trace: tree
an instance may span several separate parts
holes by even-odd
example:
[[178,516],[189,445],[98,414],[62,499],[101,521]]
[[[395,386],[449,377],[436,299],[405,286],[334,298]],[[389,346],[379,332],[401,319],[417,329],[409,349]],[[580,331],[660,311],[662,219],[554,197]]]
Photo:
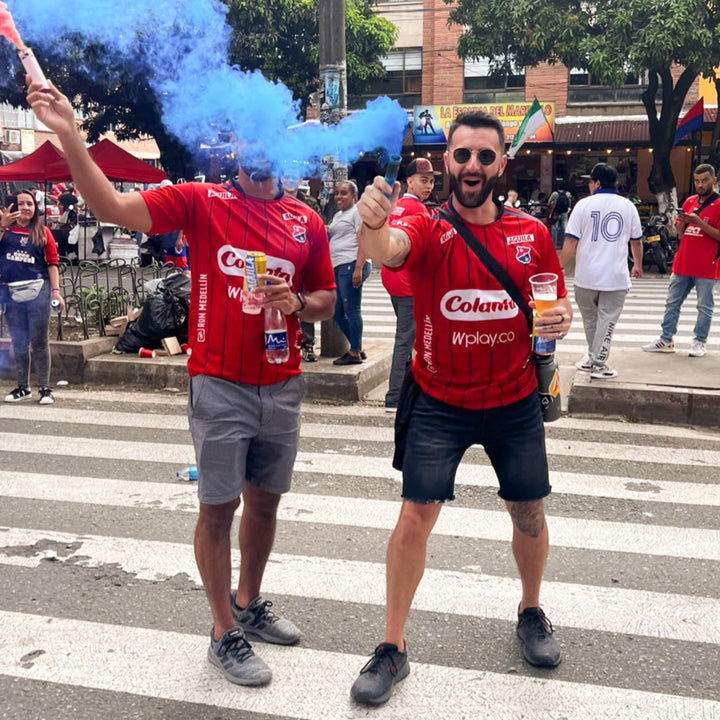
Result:
[[[152,71],[144,62],[142,52],[129,60],[109,50],[96,40],[79,34],[54,38],[51,45],[29,36],[24,40],[34,49],[47,75],[67,94],[84,117],[83,128],[91,143],[112,127],[119,139],[132,139],[147,135],[154,137],[159,147],[163,166],[171,177],[192,177],[196,167],[192,152],[163,128],[160,104],[147,79]],[[260,69],[267,78],[284,82],[305,107],[318,82],[318,23],[317,0],[223,0],[228,7],[228,21],[233,29],[229,61],[246,70]],[[380,58],[389,52],[395,41],[397,31],[391,23],[372,14],[372,0],[347,0],[348,84],[352,87],[360,86],[385,73]],[[24,75],[18,71],[14,80],[0,89],[0,101],[25,108]],[[13,70],[18,67],[13,46],[3,42],[0,46],[0,67],[6,67],[5,77],[11,77]]]
[[[319,47],[318,0],[225,0],[229,8],[229,22],[234,29],[230,61],[245,69],[260,69],[270,80],[280,80],[290,88],[294,96],[302,100],[304,110],[311,95],[318,87]],[[386,73],[380,59],[394,47],[398,30],[387,20],[374,14],[372,8],[375,0],[346,0],[346,45],[348,89],[351,94],[360,94],[371,81],[382,77]]]
[[601,84],[619,86],[628,74],[648,76],[648,85],[641,98],[648,117],[653,163],[648,184],[661,206],[676,205],[676,191],[670,161],[676,126],[688,91],[697,76],[714,77],[714,69],[720,62],[719,10],[717,0],[623,0],[589,0],[519,0],[509,4],[503,0],[444,0],[457,5],[450,11],[450,21],[465,26],[458,45],[459,56],[466,58],[490,57],[492,69],[501,74],[546,62],[587,69]]

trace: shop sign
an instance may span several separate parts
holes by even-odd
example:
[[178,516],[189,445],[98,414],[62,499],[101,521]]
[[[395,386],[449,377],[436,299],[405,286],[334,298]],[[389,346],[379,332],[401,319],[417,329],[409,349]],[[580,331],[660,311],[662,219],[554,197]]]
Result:
[[[454,105],[425,105],[413,106],[413,136],[415,145],[430,144],[445,144],[450,126],[456,117],[463,112],[473,110],[482,110],[497,117],[503,125],[506,143],[511,143],[532,102],[515,103],[460,104]],[[526,142],[533,143],[549,143],[553,141],[555,110],[555,102],[540,102],[547,122]]]

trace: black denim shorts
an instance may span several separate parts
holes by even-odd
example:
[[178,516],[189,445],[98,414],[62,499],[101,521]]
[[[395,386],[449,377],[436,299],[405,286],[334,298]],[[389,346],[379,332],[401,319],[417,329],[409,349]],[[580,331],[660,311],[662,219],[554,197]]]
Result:
[[509,405],[483,410],[469,410],[449,405],[433,398],[420,390],[410,411],[404,439],[404,451],[402,460],[403,484],[402,498],[418,503],[441,502],[454,499],[454,482],[457,469],[466,449],[475,444],[482,445],[491,462],[499,482],[499,496],[508,501],[534,501],[547,496],[550,492],[544,428],[537,392]]

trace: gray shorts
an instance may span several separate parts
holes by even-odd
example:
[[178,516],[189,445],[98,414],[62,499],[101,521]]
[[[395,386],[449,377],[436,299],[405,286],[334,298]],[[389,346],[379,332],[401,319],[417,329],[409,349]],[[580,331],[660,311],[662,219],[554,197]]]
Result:
[[265,386],[241,384],[203,375],[190,377],[188,413],[191,434],[194,442],[198,468],[198,493],[200,502],[207,504],[224,504],[239,497],[245,481],[269,493],[282,494],[290,489],[293,468],[298,446],[300,425],[300,404],[305,391],[305,381],[300,374],[283,382]]

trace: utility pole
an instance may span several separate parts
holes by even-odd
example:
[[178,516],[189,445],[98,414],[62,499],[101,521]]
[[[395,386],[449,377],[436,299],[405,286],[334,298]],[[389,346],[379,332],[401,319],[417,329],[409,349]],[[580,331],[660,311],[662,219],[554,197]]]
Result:
[[[320,86],[319,93],[320,119],[323,124],[337,124],[347,113],[347,101],[345,23],[345,0],[319,0],[319,66]],[[329,319],[322,322],[321,344],[321,356],[340,356],[348,350],[348,342],[333,320]],[[324,185],[330,198],[333,197],[336,183],[346,179],[348,175],[347,167],[339,163],[336,156],[330,154],[324,158],[326,169],[324,179]]]

